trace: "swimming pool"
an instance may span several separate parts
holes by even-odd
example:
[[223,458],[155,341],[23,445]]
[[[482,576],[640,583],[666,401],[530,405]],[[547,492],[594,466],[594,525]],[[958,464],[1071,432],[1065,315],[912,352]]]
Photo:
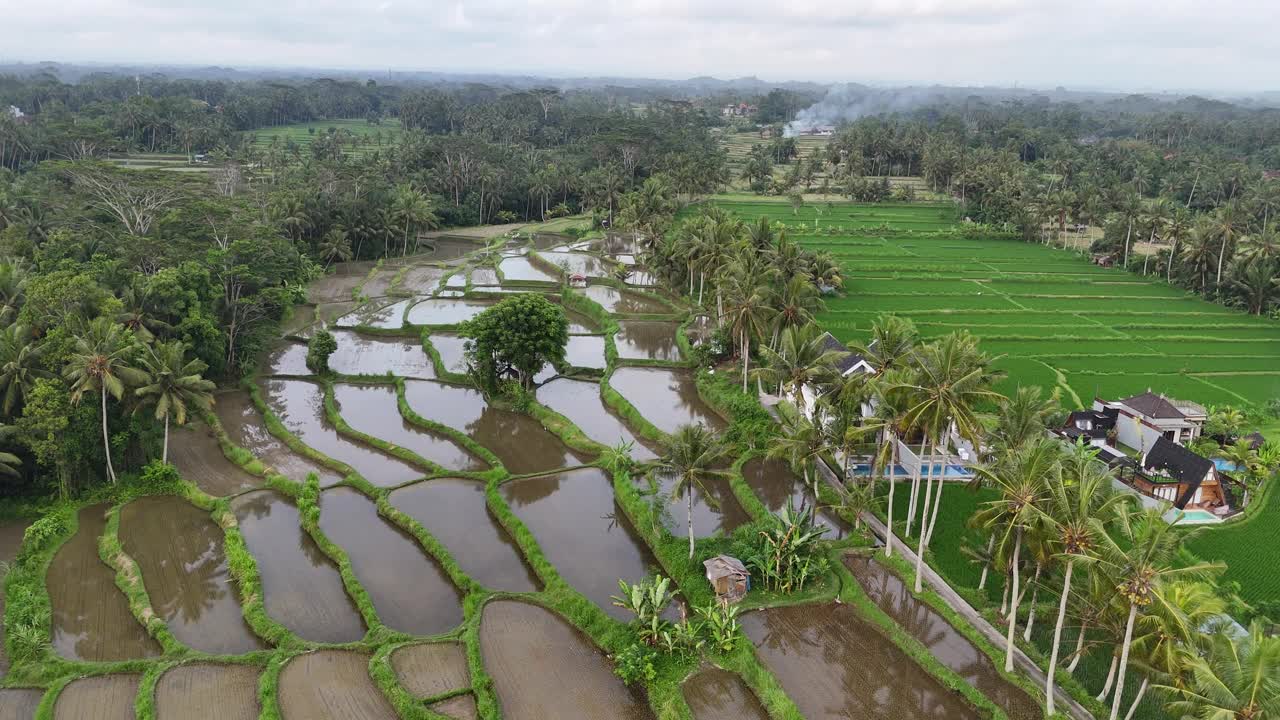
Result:
[[1215,458],[1213,461],[1215,466],[1218,471],[1227,472],[1235,472],[1241,469],[1237,464],[1221,458]]
[[1198,509],[1182,510],[1183,517],[1179,524],[1201,524],[1216,523],[1222,520],[1210,512]]
[[[972,471],[961,465],[955,465],[938,463],[933,466],[934,477],[969,478],[973,476]],[[870,465],[863,463],[851,465],[851,473],[856,476],[865,476],[870,474]],[[898,464],[893,470],[896,477],[908,477],[912,474],[907,468]],[[928,475],[929,469],[926,465],[922,470],[922,476]],[[883,475],[887,478],[888,474],[887,468]]]

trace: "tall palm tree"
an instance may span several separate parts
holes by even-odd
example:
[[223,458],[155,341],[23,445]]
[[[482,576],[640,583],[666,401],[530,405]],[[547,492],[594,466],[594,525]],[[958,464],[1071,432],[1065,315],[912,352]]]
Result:
[[1280,717],[1280,637],[1268,636],[1261,621],[1254,621],[1247,638],[1237,639],[1224,628],[1213,635],[1204,654],[1190,653],[1187,661],[1186,686],[1162,685],[1158,688],[1175,698],[1165,706],[1171,716],[1186,720],[1203,718],[1215,720],[1275,720]]
[[1056,396],[1041,398],[1041,388],[1037,386],[1027,387],[1019,386],[1014,395],[1001,403],[1001,407],[995,426],[987,442],[996,452],[1012,450],[1033,439],[1044,435],[1049,419],[1059,410]]
[[[1116,720],[1124,690],[1125,679],[1136,617],[1140,609],[1145,609],[1158,600],[1158,590],[1161,583],[1182,579],[1195,580],[1205,578],[1211,573],[1224,567],[1221,563],[1201,563],[1174,565],[1180,542],[1192,534],[1179,534],[1174,529],[1177,523],[1167,523],[1162,519],[1162,508],[1149,508],[1133,517],[1123,513],[1106,527],[1098,519],[1093,520],[1099,543],[1099,561],[1110,575],[1117,579],[1116,591],[1128,608],[1109,720]],[[1118,539],[1106,531],[1109,526]]]
[[1183,679],[1189,657],[1188,650],[1198,648],[1202,630],[1221,618],[1227,607],[1226,601],[1218,595],[1211,584],[1196,582],[1175,582],[1161,587],[1159,594],[1160,602],[1153,604],[1151,611],[1139,616],[1132,645],[1136,658],[1135,664],[1143,671],[1142,680],[1124,720],[1131,720],[1146,694],[1153,678],[1169,678],[1173,684],[1186,686]]
[[908,362],[913,355],[919,336],[914,324],[909,318],[888,314],[877,317],[872,323],[868,342],[864,345],[852,345],[851,349],[856,353],[863,356],[877,372],[885,372],[899,367]]
[[1178,258],[1179,243],[1191,230],[1192,225],[1190,213],[1184,209],[1175,206],[1169,218],[1166,228],[1166,236],[1171,241],[1166,271],[1167,271],[1166,282],[1172,283],[1172,272]]
[[1199,291],[1204,294],[1207,288],[1207,277],[1212,268],[1216,250],[1216,232],[1214,227],[1207,217],[1202,216],[1192,227],[1181,255],[1181,260],[1191,266],[1191,270],[1199,280]]
[[27,394],[31,391],[37,379],[54,377],[54,374],[44,369],[41,362],[44,351],[44,347],[35,343],[30,332],[25,326],[15,323],[0,331],[0,404],[0,408],[5,416],[14,416],[25,402]]
[[146,381],[146,375],[132,366],[136,348],[133,338],[124,327],[102,316],[91,321],[84,333],[76,337],[73,350],[63,371],[64,378],[71,384],[71,400],[78,403],[86,392],[99,393],[104,451],[108,476],[113,485],[117,479],[111,459],[107,412],[107,394],[120,401],[127,385],[137,386]]
[[436,215],[427,196],[410,185],[406,184],[397,187],[392,198],[390,214],[392,220],[403,225],[402,244],[402,256],[407,255],[410,234],[413,229],[420,226],[429,229],[439,226],[439,219]]
[[771,344],[775,344],[784,329],[812,324],[817,313],[822,311],[824,304],[816,287],[805,276],[792,276],[780,287],[774,289],[771,299],[776,311]]
[[1221,286],[1224,263],[1229,252],[1240,235],[1241,219],[1240,205],[1236,202],[1229,202],[1214,211],[1210,216],[1211,227],[1220,242],[1220,246],[1217,256],[1217,271],[1215,284]]
[[212,405],[215,384],[201,376],[208,365],[199,359],[186,360],[186,347],[181,341],[175,340],[167,343],[158,343],[147,348],[141,358],[142,369],[147,374],[143,385],[134,392],[138,397],[155,404],[155,417],[164,421],[164,437],[162,461],[167,464],[170,420],[171,416],[178,425],[185,425],[189,406],[205,409]]
[[675,479],[672,494],[673,500],[684,496],[687,501],[687,520],[690,561],[694,558],[695,540],[693,521],[693,497],[696,491],[704,489],[704,483],[718,474],[714,467],[724,459],[726,448],[716,434],[703,425],[686,424],[679,427],[665,443],[662,455],[658,462],[657,471]]
[[1271,261],[1251,261],[1241,260],[1232,264],[1232,271],[1228,281],[1230,287],[1238,293],[1244,301],[1250,314],[1261,315],[1268,308],[1273,298],[1280,294],[1280,272],[1277,268],[1277,264]]
[[1042,526],[1042,506],[1047,500],[1049,485],[1060,483],[1062,450],[1059,440],[1041,437],[998,459],[993,466],[976,468],[979,477],[994,484],[999,490],[1000,498],[991,502],[975,516],[975,522],[998,534],[995,550],[998,557],[1006,560],[1012,579],[1010,590],[1011,603],[1007,626],[1005,671],[1013,670],[1014,640],[1020,597],[1020,571],[1021,553],[1027,533]]
[[1118,202],[1117,212],[1120,222],[1126,223],[1127,227],[1124,246],[1123,267],[1127,269],[1129,264],[1129,257],[1134,225],[1139,219],[1143,210],[1140,196],[1130,192],[1122,195]]
[[776,311],[768,304],[766,287],[755,284],[758,279],[748,276],[739,265],[730,272],[727,290],[727,301],[724,316],[729,322],[731,335],[737,345],[743,362],[742,379],[742,390],[746,393],[749,367],[751,339],[762,337],[771,322]]
[[325,260],[326,271],[334,261],[343,262],[351,260],[353,256],[350,236],[346,231],[340,228],[333,228],[324,235],[318,248],[319,256]]
[[1054,712],[1054,678],[1060,653],[1061,637],[1071,590],[1074,567],[1079,562],[1088,563],[1093,561],[1097,541],[1095,519],[1107,519],[1126,508],[1129,497],[1112,492],[1110,471],[1096,457],[1094,448],[1078,443],[1062,460],[1059,481],[1046,484],[1046,502],[1033,507],[1049,530],[1049,540],[1066,564],[1046,679],[1046,715],[1052,716]]
[[817,475],[814,463],[827,446],[827,439],[819,426],[803,417],[798,417],[785,433],[776,437],[768,451],[769,457],[785,459],[794,467],[800,467],[806,485],[813,487],[817,480]]
[[777,350],[762,345],[760,349],[763,365],[754,372],[756,376],[771,387],[778,387],[780,391],[789,390],[796,407],[803,413],[807,414],[807,403],[803,391],[806,386],[811,392],[830,381],[834,373],[834,363],[841,356],[838,351],[828,349],[825,344],[825,333],[815,324],[811,323],[797,327],[789,327],[783,331]]

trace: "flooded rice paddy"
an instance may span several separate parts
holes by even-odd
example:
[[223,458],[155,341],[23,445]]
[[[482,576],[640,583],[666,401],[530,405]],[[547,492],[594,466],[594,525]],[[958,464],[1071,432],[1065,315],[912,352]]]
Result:
[[618,367],[609,379],[610,386],[628,400],[644,418],[666,433],[673,433],[683,424],[703,424],[714,430],[723,430],[726,426],[725,421],[706,404],[697,391],[693,376],[689,371],[663,368]]
[[480,624],[481,655],[492,678],[505,720],[602,720],[649,720],[654,717],[642,693],[625,685],[613,673],[603,655],[588,638],[553,612],[534,605],[513,601],[494,601],[485,605]]
[[401,377],[416,378],[434,378],[434,369],[430,359],[417,338],[388,338],[364,336],[354,332],[339,331],[334,333],[338,349],[329,357],[329,367],[336,373],[351,375],[373,375],[384,376],[388,373]]
[[440,541],[469,576],[486,587],[504,591],[521,592],[536,591],[541,587],[535,575],[525,563],[515,543],[488,510],[483,482],[457,478],[436,478],[396,490],[389,497],[391,504],[418,522]]
[[263,489],[235,498],[231,504],[248,549],[257,562],[263,590],[263,599],[267,614],[303,639],[315,642],[343,643],[359,640],[365,633],[364,623],[355,605],[347,594],[337,568],[301,526],[298,508],[285,495]]
[[312,472],[318,476],[322,485],[329,485],[342,480],[342,475],[294,452],[269,432],[259,412],[246,392],[242,391],[219,393],[214,407],[219,423],[232,443],[249,452],[269,468],[297,482],[303,482]]
[[133,720],[136,696],[143,676],[136,674],[111,674],[74,680],[65,687],[58,696],[53,709],[54,720]]
[[479,391],[470,388],[426,381],[406,382],[405,398],[410,408],[422,417],[441,423],[464,433],[496,455],[508,471],[514,474],[526,474],[580,465],[590,459],[571,450],[558,438],[530,416],[490,406]]
[[389,385],[359,385],[339,384],[334,386],[334,398],[339,414],[353,429],[407,449],[428,461],[433,462],[447,469],[465,471],[486,469],[487,465],[452,439],[415,426],[399,415],[397,388]]
[[868,556],[845,555],[844,562],[868,596],[901,627],[927,647],[940,662],[955,672],[998,705],[1002,707],[1012,720],[1038,720],[1044,716],[1040,703],[1002,676],[991,659],[962,635],[935,610],[911,594],[901,579],[887,568]]
[[400,684],[411,694],[419,698],[430,698],[468,688],[471,684],[465,648],[461,644],[452,642],[441,642],[410,645],[395,650],[391,656],[391,662]]
[[342,487],[324,491],[321,495],[320,527],[326,536],[346,552],[361,586],[367,591],[382,622],[393,629],[410,634],[425,636],[445,632],[462,621],[461,596],[437,561],[426,553],[414,538],[378,515],[375,503],[354,488]]
[[599,258],[590,254],[560,251],[548,251],[539,253],[542,259],[570,274],[579,274],[589,277],[611,277],[612,266]]
[[757,653],[807,720],[846,720],[850,718],[881,718],[885,720],[977,720],[982,716],[956,692],[949,690],[861,617],[852,606],[831,604],[775,608],[743,614],[741,622]]
[[394,720],[397,716],[394,709],[368,675],[369,656],[358,652],[342,650],[321,650],[296,656],[286,664],[280,674],[278,699],[284,720]]
[[268,354],[264,361],[267,374],[274,375],[310,375],[311,371],[306,367],[307,345],[299,342],[285,342]]
[[769,720],[769,715],[756,696],[737,674],[713,667],[707,667],[683,682],[682,691],[695,720]]
[[66,659],[104,662],[143,658],[160,655],[161,647],[134,618],[124,594],[115,586],[115,571],[99,558],[98,540],[105,529],[107,504],[87,506],[78,512],[78,530],[55,554],[46,574],[46,582],[52,609],[52,645],[58,654]]
[[156,720],[256,720],[259,716],[258,686],[261,669],[255,666],[196,663],[177,667],[167,671],[160,677],[155,690]]
[[31,720],[36,717],[36,712],[45,694],[43,689],[21,688],[12,688],[10,689],[0,689],[0,720]]
[[[815,507],[814,493],[805,483],[802,477],[793,472],[787,464],[781,460],[753,458],[742,465],[742,476],[754,493],[771,512],[775,513],[787,506],[789,501],[795,509]],[[850,530],[849,524],[829,507],[819,506],[814,514],[814,522],[828,530],[823,539],[842,539]]]
[[411,301],[405,300],[394,303],[376,302],[368,304],[337,319],[334,324],[338,327],[348,328],[362,326],[384,329],[393,329],[402,328],[404,321],[404,313]]
[[425,475],[425,470],[412,466],[405,462],[342,436],[327,419],[323,399],[323,389],[315,383],[297,380],[266,380],[261,383],[264,400],[285,427],[309,447],[328,457],[348,465],[372,484],[383,487],[398,485]]
[[468,693],[434,703],[429,706],[432,711],[450,718],[455,718],[459,720],[475,720],[479,718],[474,697]]
[[165,622],[178,641],[189,647],[212,654],[240,654],[267,648],[248,626],[243,617],[236,587],[231,578],[223,546],[223,531],[206,512],[175,496],[154,496],[135,500],[125,505],[120,514],[119,535],[124,551],[138,563],[152,607]]
[[[707,537],[715,534],[726,535],[735,528],[750,522],[751,518],[742,507],[734,495],[727,477],[713,477],[705,480],[692,489],[692,519],[695,537]],[[663,523],[672,534],[679,536],[687,536],[689,517],[688,493],[683,492],[678,496],[674,494],[676,480],[674,476],[660,474],[653,478],[660,498],[664,500]]]
[[230,461],[225,455],[217,438],[210,429],[202,423],[192,423],[187,429],[175,428],[171,431],[169,454],[169,459],[185,479],[192,481],[203,491],[214,496],[223,497],[260,486],[262,479],[248,473]]
[[539,402],[568,419],[591,439],[608,447],[615,447],[621,442],[633,443],[632,457],[643,462],[658,457],[654,447],[634,434],[619,417],[613,414],[601,397],[599,383],[559,377],[537,388],[536,395]]
[[605,337],[598,335],[573,335],[569,337],[566,347],[565,361],[569,366],[591,369],[602,369],[606,368],[605,351]]
[[472,319],[489,307],[490,303],[460,299],[429,299],[419,302],[411,307],[406,318],[408,324],[417,326],[426,325],[453,325]]
[[498,268],[506,281],[524,281],[559,282],[560,278],[533,264],[527,257],[513,257],[503,259]]
[[432,333],[429,337],[429,341],[440,356],[441,362],[446,371],[457,373],[465,373],[467,366],[465,355],[465,348],[466,338],[457,335],[440,333]]
[[630,617],[625,610],[613,606],[610,597],[618,592],[618,579],[636,582],[650,575],[658,566],[655,558],[631,526],[614,498],[611,479],[595,467],[572,471],[511,481],[500,486],[501,494],[518,517],[531,531],[543,552],[565,580],[612,616],[624,621]]
[[678,325],[672,322],[627,320],[619,322],[619,329],[613,338],[620,359],[646,359],[670,361],[678,361],[683,358],[676,340]]
[[446,268],[431,266],[422,266],[412,268],[406,271],[396,289],[402,292],[417,294],[431,294],[439,285],[446,272]]
[[602,306],[607,312],[619,314],[670,314],[673,310],[665,304],[649,296],[642,295],[634,292],[621,291],[612,287],[601,285],[593,285],[578,291]]

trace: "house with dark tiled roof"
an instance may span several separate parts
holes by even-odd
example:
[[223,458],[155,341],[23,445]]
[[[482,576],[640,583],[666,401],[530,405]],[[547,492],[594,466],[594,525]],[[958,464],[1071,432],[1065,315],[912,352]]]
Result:
[[1184,509],[1190,506],[1214,510],[1229,507],[1229,491],[1224,492],[1225,486],[1214,463],[1185,447],[1162,436],[1146,452],[1139,463],[1139,472],[1133,479],[1134,488],[1153,497],[1173,503],[1176,508]]
[[[835,353],[836,357],[833,367],[840,376],[845,377],[858,373],[874,374],[875,369],[865,357],[850,350],[850,348],[828,332],[822,335],[823,350]],[[817,390],[806,385],[801,389],[808,412],[812,412],[816,405],[816,400],[819,394]],[[864,413],[869,412],[870,408],[864,405]]]
[[1080,410],[1071,412],[1059,434],[1072,442],[1083,438],[1087,444],[1098,447],[1108,444],[1115,430],[1118,411],[1112,408],[1107,408],[1100,410]]
[[1153,446],[1158,439],[1163,438],[1177,444],[1186,444],[1200,436],[1208,414],[1205,408],[1195,403],[1171,399],[1149,390],[1143,393],[1121,400],[1109,401],[1095,398],[1092,408],[1096,412],[1112,411],[1116,412],[1115,437],[1119,443],[1144,453]]

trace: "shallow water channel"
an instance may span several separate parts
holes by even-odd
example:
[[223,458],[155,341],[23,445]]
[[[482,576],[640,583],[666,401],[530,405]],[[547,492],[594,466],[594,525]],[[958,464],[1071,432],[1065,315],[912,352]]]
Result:
[[770,669],[807,720],[846,720],[850,718],[881,718],[885,720],[977,720],[982,716],[957,693],[944,686],[871,625],[862,619],[852,606],[829,604],[775,608],[750,612],[742,616],[742,626],[765,665]]
[[962,635],[935,610],[911,594],[900,578],[884,566],[865,555],[845,555],[844,562],[867,594],[879,607],[905,630],[926,646],[939,661],[958,674],[998,705],[1002,707],[1012,720],[1038,720],[1044,716],[1040,704],[1002,676],[991,659]]

